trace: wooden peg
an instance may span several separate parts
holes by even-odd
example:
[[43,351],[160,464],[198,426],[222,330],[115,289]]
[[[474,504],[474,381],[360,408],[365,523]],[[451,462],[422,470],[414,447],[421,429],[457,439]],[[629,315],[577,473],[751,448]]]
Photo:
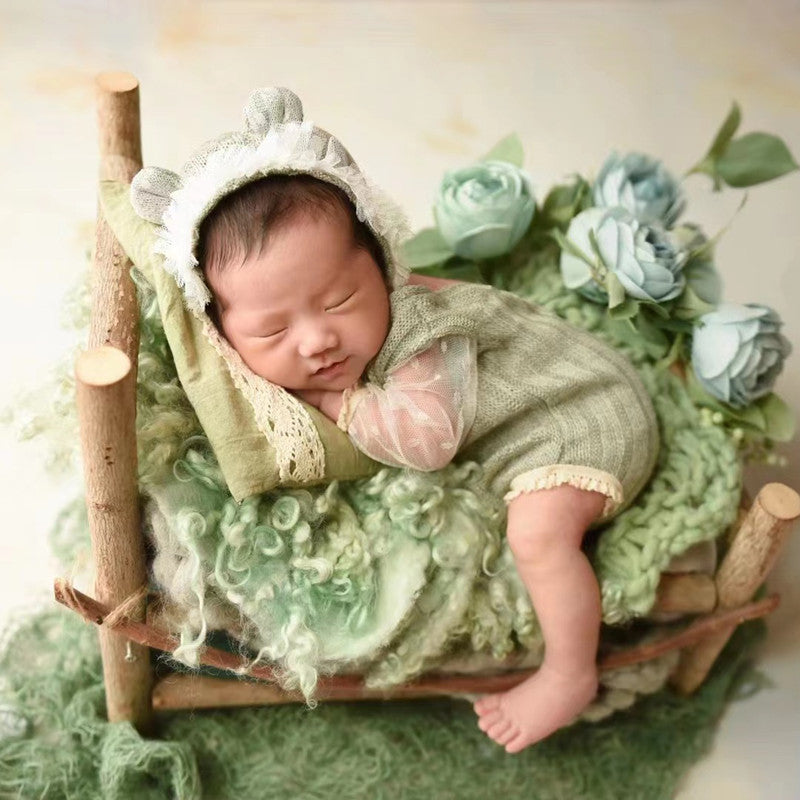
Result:
[[[773,566],[780,550],[793,524],[800,516],[800,496],[789,487],[779,483],[769,483],[761,489],[736,534],[715,578],[720,610],[731,609],[748,602]],[[671,682],[681,693],[690,694],[702,683],[736,626],[731,625],[695,646],[684,650]]]

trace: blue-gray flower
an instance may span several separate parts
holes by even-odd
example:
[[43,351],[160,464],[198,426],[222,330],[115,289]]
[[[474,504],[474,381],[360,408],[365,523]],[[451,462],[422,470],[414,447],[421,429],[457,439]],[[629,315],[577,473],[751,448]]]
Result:
[[474,260],[498,256],[508,252],[518,243],[530,225],[535,209],[535,202],[530,179],[527,174],[512,164],[501,161],[486,161],[464,168],[446,172],[434,205],[434,215],[441,234],[457,255]]
[[768,307],[756,304],[723,304],[718,308],[700,318],[701,326],[694,329],[692,345],[692,365],[698,380],[710,394],[736,407],[742,407],[771,392],[774,383],[783,366],[784,361],[791,351],[791,343],[779,332],[783,322],[776,312]]
[[614,152],[604,163],[594,183],[593,194],[595,205],[602,207],[622,206],[632,213],[637,220],[644,223],[658,223],[667,228],[671,227],[683,211],[686,204],[679,184],[665,168],[662,162],[643,154],[630,153],[622,157]]
[[640,224],[627,210],[619,207],[609,209],[593,208],[585,210],[572,219],[566,236],[576,252],[562,249],[560,264],[563,279],[566,286],[577,290],[595,302],[604,302],[608,299],[605,289],[595,278],[603,280],[609,270],[616,275],[628,295],[636,299],[663,302],[678,297],[686,284],[682,271],[685,255],[660,227]]

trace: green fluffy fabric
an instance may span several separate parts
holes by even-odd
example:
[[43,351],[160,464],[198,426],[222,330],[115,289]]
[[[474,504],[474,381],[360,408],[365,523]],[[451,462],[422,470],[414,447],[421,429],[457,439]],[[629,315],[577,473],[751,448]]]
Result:
[[[174,374],[152,292],[140,285],[143,314],[140,371],[139,438],[142,489],[151,499],[147,514],[158,549],[153,573],[177,609],[172,618],[182,638],[174,657],[193,666],[210,629],[233,626],[243,631],[241,638],[257,655],[280,666],[285,687],[298,687],[311,699],[319,675],[356,668],[365,672],[369,686],[389,686],[403,682],[453,656],[487,653],[498,659],[523,649],[540,655],[542,644],[537,623],[505,542],[503,503],[483,491],[479,465],[458,463],[433,474],[386,468],[372,478],[304,489],[276,491],[236,504],[227,491],[217,464]],[[511,289],[625,349],[652,396],[660,422],[663,445],[654,477],[635,502],[602,531],[590,554],[601,584],[605,623],[620,623],[647,613],[653,603],[660,574],[671,558],[697,542],[715,539],[734,520],[742,479],[736,448],[721,429],[705,424],[676,375],[660,367],[599,308],[562,286],[553,251],[548,249],[515,272]]]
[[604,722],[575,725],[512,757],[491,742],[477,727],[474,713],[467,703],[446,700],[415,702],[324,704],[311,713],[303,705],[171,714],[159,717],[154,737],[143,738],[127,723],[106,723],[102,673],[95,630],[75,615],[62,609],[28,618],[0,651],[0,709],[0,797],[30,800],[235,800],[276,796],[320,800],[336,796],[356,800],[433,798],[467,800],[501,796],[514,800],[617,800],[624,797],[664,800],[672,797],[686,769],[708,749],[719,714],[732,690],[748,688],[742,660],[764,627],[752,622],[740,628],[701,689],[690,698],[680,698],[666,691],[641,700],[633,710]]

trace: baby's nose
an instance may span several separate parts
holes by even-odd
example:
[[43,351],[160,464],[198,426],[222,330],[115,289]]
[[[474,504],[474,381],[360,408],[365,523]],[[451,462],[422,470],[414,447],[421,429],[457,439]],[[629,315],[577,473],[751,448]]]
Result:
[[331,328],[326,326],[309,326],[304,330],[298,346],[298,352],[303,358],[308,358],[319,355],[338,346],[338,338],[335,331]]

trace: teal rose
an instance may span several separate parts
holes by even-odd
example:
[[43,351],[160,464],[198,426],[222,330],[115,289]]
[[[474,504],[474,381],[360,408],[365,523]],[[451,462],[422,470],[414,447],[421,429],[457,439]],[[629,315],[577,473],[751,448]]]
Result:
[[665,168],[661,161],[640,153],[630,153],[622,157],[614,152],[604,163],[592,187],[595,206],[607,208],[618,206],[625,208],[641,223],[657,223],[667,228],[671,228],[684,209],[686,204],[678,182]]
[[692,344],[692,364],[694,372],[702,386],[715,397],[735,407],[742,407],[771,392],[775,381],[791,351],[791,344],[780,332],[782,322],[778,314],[769,307],[756,304],[723,304],[713,311],[699,318],[700,326],[694,329]]
[[499,161],[486,161],[464,168],[446,172],[434,205],[434,214],[439,231],[457,255],[467,259],[479,260],[506,254],[517,244],[529,227],[535,210],[535,202],[530,179],[526,173],[510,163]]
[[624,208],[616,207],[611,209],[593,208],[585,210],[572,219],[566,235],[567,246],[562,248],[560,266],[564,284],[596,302],[606,302],[608,296],[604,284],[605,276],[610,272],[615,275],[628,295],[636,299],[661,303],[676,298],[683,290],[686,281],[682,271],[686,253],[659,227],[642,224]]

